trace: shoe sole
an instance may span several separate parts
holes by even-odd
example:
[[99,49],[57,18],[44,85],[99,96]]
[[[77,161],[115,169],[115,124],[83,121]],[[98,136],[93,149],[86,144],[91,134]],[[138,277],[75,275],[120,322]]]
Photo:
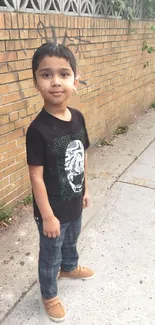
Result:
[[56,318],[49,316],[47,312],[46,313],[49,319],[53,321],[53,322],[60,323],[66,320],[67,316],[67,315],[62,318]]
[[66,277],[60,276],[59,279],[66,280],[64,279],[78,280],[87,280],[85,281],[93,279],[95,276],[95,274],[89,277],[78,277],[80,278]]

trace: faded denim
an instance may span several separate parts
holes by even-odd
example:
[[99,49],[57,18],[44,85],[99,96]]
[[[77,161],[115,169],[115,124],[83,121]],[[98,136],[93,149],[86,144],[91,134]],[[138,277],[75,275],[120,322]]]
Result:
[[43,298],[48,299],[52,298],[57,296],[57,276],[60,268],[64,271],[71,271],[77,268],[79,256],[77,250],[77,241],[81,231],[81,217],[74,221],[68,222],[70,223],[61,224],[61,233],[59,237],[54,238],[50,238],[46,237],[43,233],[42,224],[39,223],[38,226],[40,237],[40,241],[39,264],[39,275],[40,287],[41,293]]

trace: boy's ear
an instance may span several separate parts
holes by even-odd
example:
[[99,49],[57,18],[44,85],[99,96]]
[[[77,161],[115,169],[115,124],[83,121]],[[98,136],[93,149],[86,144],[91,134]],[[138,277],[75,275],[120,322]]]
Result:
[[79,80],[77,76],[74,80],[74,87],[73,88],[75,91],[76,92],[79,84]]
[[33,77],[33,82],[36,89],[38,92],[38,87],[37,82]]

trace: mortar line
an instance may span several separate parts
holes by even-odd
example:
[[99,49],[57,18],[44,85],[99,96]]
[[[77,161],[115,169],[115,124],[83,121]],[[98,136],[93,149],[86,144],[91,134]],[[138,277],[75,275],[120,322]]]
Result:
[[137,159],[138,161],[138,159],[149,147],[155,140],[155,136],[152,141],[147,145],[137,157],[127,166],[124,170],[115,180],[110,187],[110,191],[112,189],[116,182],[118,182],[121,177],[132,165]]
[[9,308],[9,310],[0,321],[0,324],[2,324],[5,320],[12,312],[16,307],[23,299],[27,294],[34,286],[37,282],[37,280],[35,280],[29,287],[27,290],[22,293],[20,297],[11,308],[10,310]]

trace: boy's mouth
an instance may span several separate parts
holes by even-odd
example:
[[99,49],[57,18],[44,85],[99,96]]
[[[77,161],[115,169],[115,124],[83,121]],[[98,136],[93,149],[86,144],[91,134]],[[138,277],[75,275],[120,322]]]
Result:
[[55,95],[59,95],[65,93],[62,91],[52,91],[54,92],[50,92],[50,94]]

